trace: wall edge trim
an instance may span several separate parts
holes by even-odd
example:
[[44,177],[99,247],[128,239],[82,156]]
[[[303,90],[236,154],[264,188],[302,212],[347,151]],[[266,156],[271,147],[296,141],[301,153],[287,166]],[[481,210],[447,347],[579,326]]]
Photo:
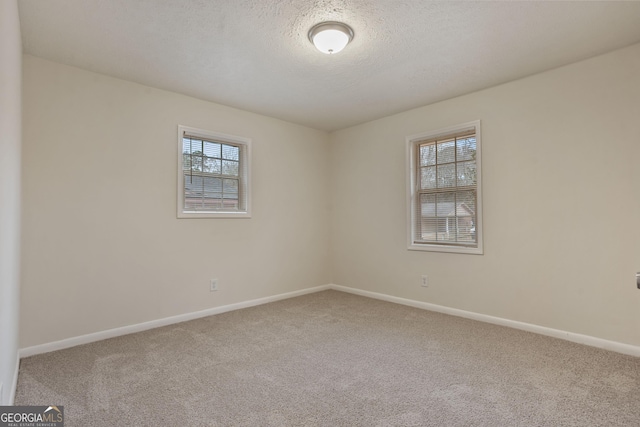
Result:
[[560,330],[523,322],[488,315],[434,304],[370,291],[333,284],[330,284],[330,289],[408,306],[483,322],[503,326],[547,336],[602,349],[636,357],[640,357],[640,346],[632,345],[567,331]]
[[227,312],[238,310],[331,289],[357,295],[455,316],[525,331],[632,356],[640,357],[640,346],[632,345],[581,334],[493,316],[410,299],[334,284],[329,284],[251,300],[226,305],[117,328],[102,331],[33,346],[20,349],[10,396],[10,401],[13,405],[17,385],[18,373],[20,359],[36,355],[64,349],[129,334]]
[[9,406],[13,406],[15,401],[15,397],[17,388],[18,378],[19,373],[20,359],[19,350],[16,354],[16,361],[13,378],[10,391],[8,404]]
[[209,316],[251,307],[322,291],[330,289],[328,284],[319,286],[270,296],[211,308],[194,312],[187,313],[140,323],[111,329],[37,345],[19,349],[19,359],[99,341],[107,339],[183,322]]

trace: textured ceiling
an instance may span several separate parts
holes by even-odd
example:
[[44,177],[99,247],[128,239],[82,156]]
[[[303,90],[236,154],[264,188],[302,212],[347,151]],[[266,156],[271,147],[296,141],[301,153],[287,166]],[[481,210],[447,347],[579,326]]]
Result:
[[[640,41],[640,2],[436,2],[417,0],[19,0],[24,52],[29,54],[108,75],[325,130],[339,129],[551,69]],[[330,56],[317,52],[307,39],[308,28],[323,20],[345,21],[355,30],[354,40],[341,53]]]

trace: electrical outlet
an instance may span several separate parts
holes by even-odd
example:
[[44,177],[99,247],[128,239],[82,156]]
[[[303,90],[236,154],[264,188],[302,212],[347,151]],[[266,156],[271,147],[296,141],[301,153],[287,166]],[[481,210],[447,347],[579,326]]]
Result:
[[210,291],[213,292],[218,290],[218,279],[211,279],[210,282]]
[[423,287],[427,287],[429,286],[428,281],[428,276],[426,275],[422,275],[421,278],[421,286]]

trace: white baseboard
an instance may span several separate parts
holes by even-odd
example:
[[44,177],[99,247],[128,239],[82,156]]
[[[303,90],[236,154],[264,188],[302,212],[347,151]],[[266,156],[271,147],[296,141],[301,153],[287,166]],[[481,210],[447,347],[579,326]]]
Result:
[[13,407],[15,400],[15,398],[17,387],[19,371],[20,362],[20,358],[19,354],[17,354],[16,361],[16,363],[12,382],[10,392],[8,405]]
[[413,307],[479,321],[513,328],[569,341],[633,356],[640,357],[640,347],[636,346],[580,334],[507,319],[438,305],[414,300],[402,298],[374,292],[332,284],[331,283],[330,288],[336,290],[381,300]]
[[264,304],[330,289],[329,284],[317,287],[300,290],[252,300],[227,305],[165,318],[103,331],[34,346],[21,349],[19,353],[20,358],[22,358],[63,349],[120,336],[178,323],[227,312],[241,309]]
[[[594,337],[517,321],[487,315],[389,295],[334,284],[330,284],[232,304],[132,325],[89,334],[25,348],[19,351],[19,358],[27,357],[129,334],[231,311],[250,307],[331,289],[399,304],[503,326],[535,333],[633,356],[640,357],[640,347]],[[11,404],[13,404],[18,376],[19,360],[18,360],[10,397]]]

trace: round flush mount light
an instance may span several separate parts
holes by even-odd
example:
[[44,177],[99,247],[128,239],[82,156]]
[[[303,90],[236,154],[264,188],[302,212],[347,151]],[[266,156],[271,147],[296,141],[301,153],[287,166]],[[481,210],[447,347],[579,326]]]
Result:
[[318,50],[326,54],[332,54],[340,52],[353,38],[354,34],[353,30],[347,25],[343,23],[332,21],[328,21],[317,24],[311,28],[308,35],[309,39],[315,46]]

